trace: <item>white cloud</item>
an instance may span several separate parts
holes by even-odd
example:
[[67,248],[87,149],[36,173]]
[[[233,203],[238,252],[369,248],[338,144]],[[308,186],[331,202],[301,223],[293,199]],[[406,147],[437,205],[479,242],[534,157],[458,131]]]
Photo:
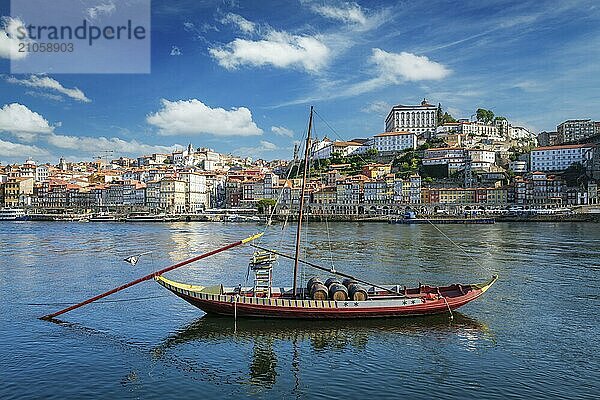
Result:
[[292,138],[294,135],[294,131],[287,128],[283,126],[271,126],[271,131],[277,135],[282,136],[284,136]]
[[235,69],[242,65],[259,66],[270,65],[279,68],[300,68],[310,72],[317,72],[326,65],[330,57],[330,49],[321,41],[317,37],[297,35],[271,30],[260,40],[250,40],[237,38],[224,46],[209,48],[209,52],[218,62],[222,66],[228,69]]
[[17,103],[5,104],[0,110],[0,131],[9,132],[15,136],[28,141],[34,139],[37,134],[48,134],[53,132],[54,127],[49,124],[47,120],[37,113],[32,111],[24,105]]
[[196,99],[173,101],[162,99],[162,109],[153,114],[149,114],[146,119],[148,123],[159,128],[159,135],[193,135],[208,134],[218,136],[246,136],[261,135],[263,132],[252,119],[251,111],[244,107],[234,108],[227,110],[220,108],[212,108]]
[[376,113],[380,114],[389,112],[392,106],[388,103],[384,101],[375,101],[366,105],[361,111],[368,113]]
[[182,53],[180,48],[176,46],[172,46],[172,48],[170,54],[172,56],[180,56]]
[[358,3],[342,3],[338,6],[319,4],[314,4],[310,7],[313,11],[327,18],[341,21],[347,23],[365,25],[367,22],[367,17]]
[[238,27],[242,32],[247,33],[253,33],[256,29],[256,24],[252,22],[237,14],[232,13],[228,13],[219,21],[223,24],[232,24]]
[[94,20],[102,15],[111,15],[116,11],[116,7],[115,2],[111,0],[93,7],[91,7],[86,10],[86,14],[90,20]]
[[443,79],[449,75],[451,71],[441,64],[431,60],[425,56],[419,56],[408,52],[394,53],[387,52],[378,48],[374,48],[370,58],[370,62],[376,65],[380,72],[380,76],[395,82],[404,81],[437,80]]
[[261,140],[258,146],[254,147],[243,147],[233,150],[232,154],[243,156],[250,156],[254,158],[259,158],[263,156],[267,153],[275,151],[280,150],[276,144],[267,141]]
[[0,20],[0,58],[16,60],[24,58],[29,54],[26,52],[19,52],[19,43],[29,43],[32,41],[28,38],[20,39],[18,28],[25,26],[24,22],[18,18],[2,17]]
[[40,76],[32,75],[27,79],[18,79],[14,77],[10,77],[6,78],[6,81],[13,84],[18,84],[30,87],[52,90],[67,96],[78,101],[88,103],[92,101],[79,89],[77,87],[73,88],[65,88],[61,83],[54,79],[47,76]]
[[46,139],[50,145],[63,149],[75,150],[87,153],[94,153],[105,150],[111,150],[117,153],[137,154],[148,153],[161,153],[171,152],[183,146],[178,145],[168,146],[160,146],[144,144],[134,140],[128,141],[115,137],[110,138],[102,137],[85,137],[51,134]]
[[28,156],[33,157],[45,157],[49,155],[47,151],[36,146],[20,144],[2,140],[0,138],[0,156],[4,157],[15,158],[24,158]]
[[448,68],[438,62],[432,61],[427,57],[405,52],[397,53],[391,53],[374,47],[369,62],[375,67],[371,78],[352,83],[345,81],[329,81],[322,84],[319,92],[314,96],[302,98],[278,104],[274,108],[332,99],[352,97],[376,90],[388,86],[397,85],[409,81],[440,80],[448,76],[451,72]]

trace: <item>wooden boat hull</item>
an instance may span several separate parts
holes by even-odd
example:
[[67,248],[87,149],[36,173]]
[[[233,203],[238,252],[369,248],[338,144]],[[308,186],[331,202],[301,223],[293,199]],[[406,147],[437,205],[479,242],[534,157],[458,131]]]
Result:
[[[168,280],[161,276],[155,278],[158,283],[189,303],[210,314],[226,315],[241,317],[304,319],[340,319],[363,318],[382,318],[429,315],[447,313],[449,308],[454,310],[474,300],[487,291],[496,280],[496,276],[484,284],[463,286],[455,285],[442,288],[428,288],[422,297],[413,297],[359,301],[340,301],[328,300],[322,301],[279,298],[263,298],[239,296],[229,294],[207,293],[203,287],[184,284]],[[439,290],[442,295],[429,298],[425,293],[432,293],[431,289]]]

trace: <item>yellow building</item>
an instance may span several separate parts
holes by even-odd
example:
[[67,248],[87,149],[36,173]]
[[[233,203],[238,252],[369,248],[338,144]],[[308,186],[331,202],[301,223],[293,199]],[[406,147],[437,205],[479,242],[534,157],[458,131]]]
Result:
[[165,211],[171,213],[184,213],[186,208],[186,185],[185,181],[175,178],[166,178],[160,181],[160,193],[159,206]]
[[7,207],[14,207],[30,205],[31,195],[33,194],[34,178],[10,178],[4,185],[4,205]]

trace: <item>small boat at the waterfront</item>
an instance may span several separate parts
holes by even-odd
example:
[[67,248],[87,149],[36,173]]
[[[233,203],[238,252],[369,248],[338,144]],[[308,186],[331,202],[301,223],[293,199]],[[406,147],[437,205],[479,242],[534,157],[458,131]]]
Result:
[[89,217],[88,220],[90,222],[116,222],[119,220],[117,216],[113,214],[103,213],[98,213],[100,214],[95,214]]
[[27,219],[27,215],[24,209],[20,208],[2,208],[0,211],[0,221],[22,221]]
[[[319,319],[341,319],[416,316],[445,313],[452,315],[452,311],[476,299],[488,290],[497,279],[496,274],[485,282],[476,284],[455,284],[440,286],[423,285],[419,283],[418,287],[410,288],[398,285],[378,285],[337,271],[332,267],[328,268],[300,259],[300,249],[302,233],[303,211],[306,190],[310,143],[313,115],[312,106],[305,148],[303,175],[297,222],[295,253],[293,257],[256,244],[250,244],[256,249],[248,266],[247,278],[254,272],[254,285],[246,287],[203,286],[177,282],[166,278],[159,273],[153,277],[158,283],[179,297],[209,314],[228,315],[236,317]],[[273,287],[273,267],[277,261],[277,256],[294,260],[293,286],[289,287]],[[300,263],[341,278],[331,277],[323,282],[317,277],[310,278],[305,286],[298,287],[298,267]],[[249,242],[262,236],[257,235],[245,240]]]
[[140,213],[132,213],[127,216],[125,220],[128,222],[174,222],[179,220],[179,217],[162,213],[158,214]]
[[223,222],[262,222],[262,219],[258,216],[250,216],[235,214],[227,214],[223,216]]

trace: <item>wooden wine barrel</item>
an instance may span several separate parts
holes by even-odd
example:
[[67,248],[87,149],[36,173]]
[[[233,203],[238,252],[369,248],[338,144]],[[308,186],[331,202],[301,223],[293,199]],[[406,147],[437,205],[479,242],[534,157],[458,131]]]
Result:
[[328,278],[325,282],[325,286],[329,288],[333,283],[341,284],[341,283],[338,278],[332,277],[330,278]]
[[354,301],[364,301],[368,299],[368,295],[367,291],[363,287],[356,283],[353,283],[348,286],[348,294],[350,299]]
[[355,284],[358,283],[354,280],[349,278],[344,278],[346,279],[343,279],[342,284],[348,289],[351,284]]
[[348,292],[346,287],[340,283],[332,283],[329,287],[329,295],[332,300],[340,301],[344,301],[348,299]]
[[327,300],[328,298],[328,289],[323,284],[319,282],[315,282],[311,287],[310,295],[313,300]]
[[319,277],[314,276],[309,279],[307,283],[307,289],[308,293],[311,293],[312,286],[316,283],[322,284],[322,282]]

